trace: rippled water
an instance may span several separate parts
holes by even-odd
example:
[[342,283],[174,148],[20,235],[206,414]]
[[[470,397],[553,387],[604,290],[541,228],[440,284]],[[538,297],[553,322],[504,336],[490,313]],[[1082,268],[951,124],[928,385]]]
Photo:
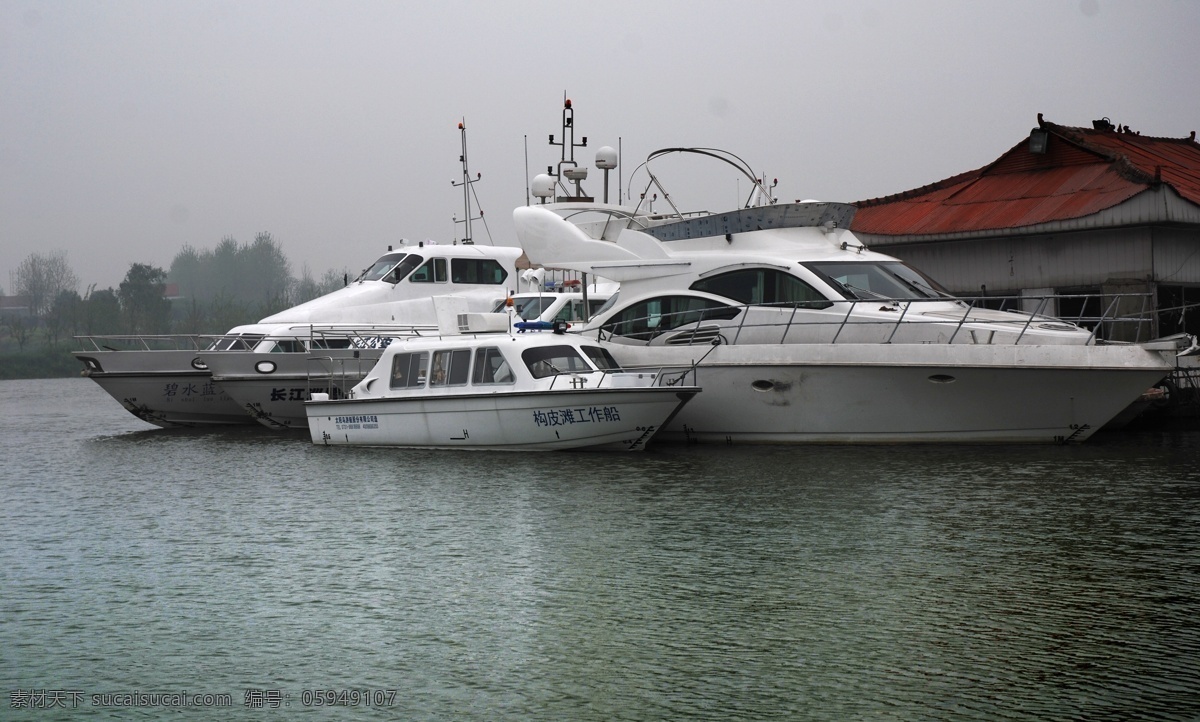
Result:
[[[0,382],[4,459],[0,477],[0,677],[5,691],[0,719],[158,719],[163,708],[98,707],[91,695],[131,692],[229,695],[232,708],[175,710],[195,719],[632,720],[1066,720],[1195,719],[1200,713],[1200,434],[1149,433],[1098,437],[1080,447],[787,448],[665,447],[643,454],[505,454],[316,448],[303,437],[253,430],[201,433],[150,430],[85,379]],[[309,690],[387,691],[382,705],[317,708]],[[17,709],[26,692],[74,692],[75,708]]]

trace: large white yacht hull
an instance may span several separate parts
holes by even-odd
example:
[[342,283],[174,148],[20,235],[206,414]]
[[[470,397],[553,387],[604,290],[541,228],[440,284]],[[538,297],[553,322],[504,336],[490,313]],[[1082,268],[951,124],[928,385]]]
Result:
[[307,402],[306,407],[311,438],[315,444],[451,449],[510,450],[552,450],[583,449],[636,451],[644,449],[647,443],[679,409],[697,394],[697,390],[654,387],[575,390],[460,395],[430,398],[418,397]]
[[672,347],[610,346],[612,353],[623,366],[677,367],[699,362],[689,382],[703,386],[705,392],[684,408],[660,434],[659,440],[698,443],[1059,443],[1084,441],[1172,370],[1160,354],[1135,346],[1021,346],[890,344],[797,344]]
[[224,425],[249,425],[255,423],[248,413],[215,383],[195,350],[144,350],[140,351],[91,351],[74,353],[85,365],[84,374],[93,380],[132,414],[149,423],[166,428]]

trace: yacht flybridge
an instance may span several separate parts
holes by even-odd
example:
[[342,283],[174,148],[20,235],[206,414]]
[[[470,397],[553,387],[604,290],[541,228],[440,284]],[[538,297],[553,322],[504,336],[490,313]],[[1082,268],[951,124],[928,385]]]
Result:
[[[1051,317],[985,309],[949,296],[933,281],[897,259],[868,250],[848,229],[855,207],[814,201],[778,204],[769,187],[732,155],[708,149],[670,149],[650,155],[652,160],[674,153],[694,151],[729,163],[745,173],[753,188],[745,207],[723,213],[651,213],[643,208],[597,203],[581,191],[581,174],[565,142],[558,173],[538,177],[533,186],[542,203],[513,211],[518,238],[532,264],[605,276],[621,286],[581,333],[608,342],[617,361],[626,367],[693,367],[704,392],[677,415],[661,436],[676,441],[734,443],[1061,442],[1085,440],[1173,369],[1172,357],[1189,339],[1137,345],[1104,343],[1088,328]],[[564,111],[564,134],[574,127],[569,104]],[[647,162],[648,187],[663,188]],[[611,158],[600,153],[597,166],[611,170]],[[561,181],[575,179],[575,193]]]

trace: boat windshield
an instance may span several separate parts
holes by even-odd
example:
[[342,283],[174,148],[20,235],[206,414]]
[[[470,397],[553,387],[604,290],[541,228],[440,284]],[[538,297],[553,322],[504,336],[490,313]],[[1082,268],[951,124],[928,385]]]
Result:
[[603,314],[616,305],[620,291],[616,291],[600,307],[591,311],[591,316],[597,316]]
[[391,270],[405,257],[401,255],[390,254],[379,259],[370,267],[363,272],[356,281],[379,281]]
[[522,352],[522,359],[535,379],[556,374],[569,373],[586,373],[595,371],[573,346],[566,345],[529,347]]
[[[520,319],[526,321],[538,319],[550,306],[555,300],[555,296],[538,296],[536,297],[513,297],[513,309]],[[492,312],[501,313],[507,311],[507,298],[497,303]]]
[[605,349],[597,346],[583,346],[582,349],[595,366],[599,369],[604,370],[620,370],[620,366],[613,356]]
[[948,293],[937,283],[915,270],[899,262],[808,262],[803,264],[841,293],[845,298],[853,300],[903,299],[923,299],[949,297]]

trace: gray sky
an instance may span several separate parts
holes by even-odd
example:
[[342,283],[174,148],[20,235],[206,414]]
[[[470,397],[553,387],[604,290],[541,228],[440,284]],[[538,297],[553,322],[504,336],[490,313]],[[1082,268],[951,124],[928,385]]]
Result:
[[[466,119],[470,165],[491,236],[498,245],[514,245],[510,211],[526,201],[526,136],[530,176],[559,159],[546,137],[559,131],[563,93],[574,102],[578,133],[589,139],[576,158],[590,166],[599,145],[622,145],[624,174],[657,148],[689,145],[731,150],[778,184],[780,198],[852,201],[899,192],[986,164],[1023,139],[1041,112],[1054,123],[1085,126],[1103,116],[1148,135],[1182,137],[1200,128],[1200,3],[1189,0],[840,0],[509,2],[110,1],[80,2],[0,0],[0,287],[11,294],[10,273],[29,253],[63,250],[83,285],[116,286],[134,261],[167,267],[183,245],[212,249],[226,235],[247,243],[260,231],[271,231],[298,270],[305,262],[317,277],[328,267],[361,269],[399,238],[450,240],[461,234],[462,193],[449,183],[460,175],[458,121]],[[728,210],[747,189],[729,168],[678,160],[655,168],[684,209]],[[601,196],[598,171],[584,188]],[[487,242],[488,232],[477,224],[475,241]]]

